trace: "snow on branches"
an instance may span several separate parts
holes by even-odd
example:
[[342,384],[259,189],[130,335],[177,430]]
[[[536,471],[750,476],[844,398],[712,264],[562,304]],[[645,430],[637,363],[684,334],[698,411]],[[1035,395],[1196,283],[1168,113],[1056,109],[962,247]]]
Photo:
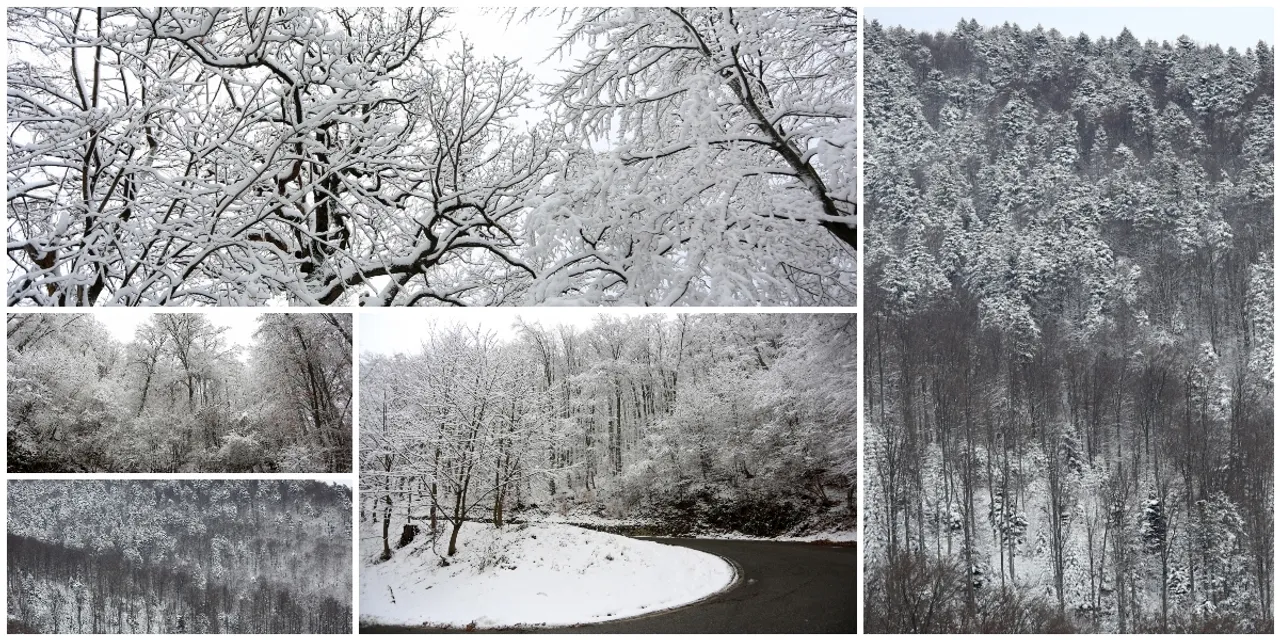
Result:
[[449,9],[231,9],[41,8],[10,10],[7,175],[9,304],[62,305],[382,305],[851,303],[855,293],[854,13],[844,10],[621,10],[567,24],[565,47],[586,37],[592,46],[558,87],[537,87],[520,62],[482,57],[451,31]]

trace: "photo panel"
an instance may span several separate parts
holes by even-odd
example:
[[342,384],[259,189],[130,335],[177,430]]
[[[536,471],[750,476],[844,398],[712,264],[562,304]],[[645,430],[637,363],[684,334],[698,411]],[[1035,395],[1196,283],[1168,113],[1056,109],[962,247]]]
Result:
[[9,7],[8,23],[8,236],[8,306],[412,306],[855,306],[857,291],[856,171],[857,11],[849,7],[524,8],[363,6],[259,8]]
[[207,312],[163,312],[132,310],[98,310],[84,313],[8,313],[7,318],[7,472],[13,473],[352,473],[352,394],[353,315],[349,313],[262,313],[246,310]]
[[849,314],[516,310],[475,312],[445,311],[360,314],[359,615],[361,632],[579,628],[600,632],[857,632],[856,314]]
[[1273,631],[1274,483],[1273,311],[1274,307],[1274,9],[868,8],[863,36],[865,177],[864,480],[865,631],[869,633],[1268,633]]
[[352,634],[352,488],[348,476],[339,480],[203,480],[39,479],[7,481],[7,592],[9,633],[72,634]]

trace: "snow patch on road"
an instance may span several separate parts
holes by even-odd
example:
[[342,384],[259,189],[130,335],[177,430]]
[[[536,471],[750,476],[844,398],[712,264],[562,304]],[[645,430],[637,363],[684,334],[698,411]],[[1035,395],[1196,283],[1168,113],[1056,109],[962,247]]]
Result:
[[[389,561],[362,568],[360,580],[360,609],[362,621],[381,624],[495,627],[518,626],[560,626],[616,620],[691,603],[723,589],[732,583],[736,573],[730,564],[713,554],[554,523],[511,525],[498,529],[488,524],[466,523],[458,537],[458,553],[443,567],[427,535],[397,552]],[[447,535],[442,535],[434,547],[441,555],[447,548]]]

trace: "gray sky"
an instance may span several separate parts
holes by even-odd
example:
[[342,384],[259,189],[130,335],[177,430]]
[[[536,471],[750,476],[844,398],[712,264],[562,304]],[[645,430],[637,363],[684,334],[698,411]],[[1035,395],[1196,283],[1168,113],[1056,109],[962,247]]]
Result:
[[554,57],[544,63],[543,59],[552,53],[558,42],[559,16],[539,16],[520,21],[526,9],[517,10],[516,18],[508,23],[505,12],[499,9],[467,6],[455,8],[455,13],[449,20],[458,33],[449,35],[451,44],[456,44],[463,35],[474,45],[476,53],[485,56],[498,56],[510,59],[520,59],[522,66],[541,82],[554,82],[560,78],[559,69],[569,67],[571,62]]
[[[257,327],[257,318],[261,311],[254,309],[222,309],[211,312],[202,312],[213,324],[227,328],[225,336],[230,343],[243,347],[241,356],[244,357],[248,346],[252,344],[252,336]],[[105,326],[115,339],[123,343],[132,342],[138,326],[148,321],[157,312],[132,309],[104,308],[93,311],[93,316]]]
[[[581,44],[573,47],[563,55],[556,52],[560,37],[562,13],[529,16],[527,7],[518,9],[512,14],[502,8],[465,6],[455,8],[447,23],[448,32],[442,53],[456,50],[464,38],[473,45],[475,53],[482,58],[497,57],[519,60],[520,66],[534,78],[535,86],[532,95],[533,105],[520,110],[520,121],[526,126],[549,117],[544,107],[546,100],[538,84],[555,84],[563,77],[563,71],[573,67],[576,56],[583,56],[587,48]],[[599,149],[608,148],[603,143],[595,146]]]
[[[461,322],[470,325],[478,324],[496,333],[505,339],[515,336],[515,324],[518,317],[530,323],[540,323],[544,326],[571,325],[580,328],[590,327],[602,312],[594,309],[552,308],[522,308],[518,309],[496,308],[457,309],[434,309],[428,310],[394,309],[373,313],[361,313],[359,317],[358,343],[360,352],[389,355],[397,353],[418,353],[423,339],[429,335],[432,326],[442,327]],[[608,310],[609,315],[627,317],[649,313],[668,313],[664,311],[627,310]]]
[[951,31],[960,19],[976,19],[982,26],[996,26],[1006,22],[1015,23],[1028,30],[1038,24],[1072,37],[1083,32],[1095,40],[1101,35],[1112,39],[1127,26],[1138,40],[1172,41],[1184,34],[1202,44],[1218,44],[1224,49],[1232,45],[1242,52],[1260,40],[1274,44],[1274,15],[1271,7],[1221,8],[1199,8],[1179,7],[1157,8],[1040,8],[1018,7],[988,8],[899,8],[870,8],[865,9],[865,18],[879,20],[883,26],[898,26],[927,31]]

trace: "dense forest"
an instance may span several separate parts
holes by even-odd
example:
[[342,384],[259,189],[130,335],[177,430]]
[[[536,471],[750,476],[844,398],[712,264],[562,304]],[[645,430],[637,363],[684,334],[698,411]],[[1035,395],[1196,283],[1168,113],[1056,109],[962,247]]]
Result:
[[948,33],[922,33],[870,23],[865,35],[866,241],[865,341],[867,630],[879,632],[1192,631],[1270,631],[1273,626],[1273,50],[1263,42],[1242,52],[1190,40],[1140,43],[1127,29],[1110,39],[1007,24],[986,29],[970,19]]
[[214,480],[176,481],[10,480],[8,487],[7,596],[9,631],[49,633],[351,633],[351,488],[312,481]]
[[347,472],[351,471],[352,319],[350,314],[260,314],[252,344],[244,346],[229,343],[225,328],[199,313],[157,313],[138,326],[131,342],[119,343],[94,315],[22,313],[7,316],[8,471],[13,472],[138,472],[210,471],[233,472]]
[[471,518],[502,526],[507,520],[561,517],[643,522],[667,534],[733,531],[761,536],[855,528],[855,315],[658,315],[600,316],[587,328],[519,322],[507,338],[481,326],[436,326],[417,354],[361,356],[361,519],[381,528],[383,558],[389,557],[406,521],[450,537],[447,553],[452,555],[460,525]]
[[[247,8],[36,7],[7,9],[8,305],[537,305],[852,305],[856,298],[856,12],[851,8],[745,7],[495,10],[472,26],[496,34],[525,21],[555,37],[510,59],[479,54],[447,7]],[[534,81],[539,64],[555,80]]]

